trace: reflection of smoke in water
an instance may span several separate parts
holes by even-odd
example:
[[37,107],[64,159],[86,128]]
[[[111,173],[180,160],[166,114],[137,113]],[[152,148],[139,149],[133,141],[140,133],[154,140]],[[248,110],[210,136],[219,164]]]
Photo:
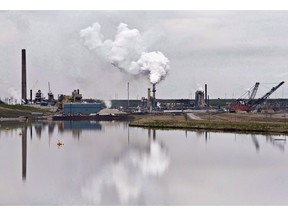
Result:
[[137,161],[137,158],[134,158],[134,162],[136,163],[138,167],[140,167],[144,175],[150,175],[161,176],[167,170],[169,163],[169,161],[167,157],[167,153],[160,144],[155,141],[151,141],[153,142],[150,145],[150,154],[143,154],[141,159]]
[[122,72],[124,72],[135,75],[140,74],[148,75],[151,83],[154,84],[158,83],[165,78],[170,68],[168,58],[165,57],[163,53],[159,52],[147,52],[139,30],[135,29],[129,29],[127,24],[121,23],[118,26],[114,41],[110,40],[104,40],[104,36],[101,32],[101,28],[100,24],[96,22],[93,25],[81,30],[80,32],[80,36],[83,40],[83,44],[91,50],[93,50],[100,54],[104,56],[109,60],[111,64],[118,68]]
[[102,202],[103,194],[110,188],[115,188],[117,192],[118,197],[121,204],[127,204],[137,200],[141,194],[143,188],[145,184],[145,180],[151,176],[159,176],[163,175],[168,168],[170,161],[167,150],[161,145],[157,142],[153,141],[150,146],[149,151],[141,151],[138,149],[130,149],[118,160],[104,168],[100,175],[95,176],[88,182],[85,185],[82,189],[82,195],[96,204],[100,204]]

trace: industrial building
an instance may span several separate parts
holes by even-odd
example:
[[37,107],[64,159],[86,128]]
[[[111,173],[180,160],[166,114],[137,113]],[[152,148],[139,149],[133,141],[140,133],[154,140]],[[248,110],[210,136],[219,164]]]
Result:
[[204,98],[204,91],[200,90],[197,90],[195,93],[195,107],[201,109],[205,107],[206,106]]
[[98,113],[101,109],[103,109],[102,105],[97,103],[86,104],[84,103],[69,103],[71,104],[66,103],[65,105],[64,103],[63,114],[66,115],[85,115],[94,114]]
[[64,94],[58,95],[58,99],[57,106],[59,109],[63,109],[64,108],[64,104],[71,103],[82,103],[82,93],[81,95],[79,89],[75,90],[74,90],[71,95],[62,95]]

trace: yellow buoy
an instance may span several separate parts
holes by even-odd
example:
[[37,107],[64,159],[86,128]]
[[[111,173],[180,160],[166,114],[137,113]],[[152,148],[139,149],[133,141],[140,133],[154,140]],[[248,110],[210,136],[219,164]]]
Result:
[[61,140],[58,140],[57,145],[60,146],[64,145],[65,144],[59,141]]

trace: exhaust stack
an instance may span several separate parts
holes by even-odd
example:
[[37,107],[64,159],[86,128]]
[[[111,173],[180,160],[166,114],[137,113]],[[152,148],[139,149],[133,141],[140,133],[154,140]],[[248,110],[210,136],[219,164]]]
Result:
[[32,98],[32,89],[30,89],[30,103],[32,104],[33,99]]
[[27,102],[27,88],[26,73],[26,50],[24,49],[22,49],[22,102],[26,104]]
[[151,91],[149,87],[148,89],[148,97],[147,98],[149,102],[151,99]]
[[207,90],[207,84],[205,84],[205,101],[206,105],[208,105],[208,101],[207,94],[208,93]]
[[153,102],[152,105],[154,109],[156,106],[156,84],[153,84],[152,93],[153,91]]

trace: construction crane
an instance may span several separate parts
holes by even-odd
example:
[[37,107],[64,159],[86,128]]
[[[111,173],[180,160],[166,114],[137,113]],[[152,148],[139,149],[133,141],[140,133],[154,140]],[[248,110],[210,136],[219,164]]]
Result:
[[235,103],[230,104],[230,109],[229,107],[230,112],[243,111],[250,112],[256,109],[256,107],[262,103],[274,92],[282,85],[284,84],[284,81],[283,81],[274,87],[262,97],[256,100],[254,100],[257,90],[259,86],[259,83],[257,82],[254,87],[250,96],[248,100],[246,100],[242,98],[237,99]]
[[249,101],[253,100],[255,97],[260,83],[259,82],[255,82],[257,83],[255,84],[251,94],[249,98]]
[[[258,82],[256,82],[255,85],[250,88],[239,98],[235,102],[230,105],[230,112],[234,112],[239,110],[244,111],[248,111],[249,105],[251,105],[255,97],[260,83]],[[248,99],[246,98],[247,96],[248,98]],[[250,93],[251,91],[251,95]]]

